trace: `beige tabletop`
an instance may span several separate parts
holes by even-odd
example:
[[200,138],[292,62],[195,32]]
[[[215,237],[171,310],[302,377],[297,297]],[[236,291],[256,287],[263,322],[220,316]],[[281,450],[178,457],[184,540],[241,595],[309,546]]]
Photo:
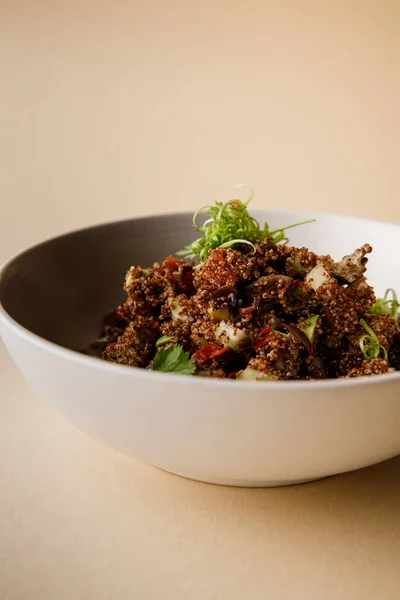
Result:
[[[250,182],[256,189],[254,207],[336,211],[400,222],[400,69],[399,4],[395,1],[371,2],[362,0],[314,1],[230,0],[118,0],[111,2],[30,0],[0,3],[0,203],[0,261],[35,241],[87,224],[168,210],[191,209],[215,199],[230,199],[235,183]],[[56,415],[30,391],[4,351],[0,351],[0,600],[124,600],[139,599],[398,600],[400,593],[400,457],[368,469],[297,487],[257,490],[226,488],[187,481],[133,461],[95,442]]]

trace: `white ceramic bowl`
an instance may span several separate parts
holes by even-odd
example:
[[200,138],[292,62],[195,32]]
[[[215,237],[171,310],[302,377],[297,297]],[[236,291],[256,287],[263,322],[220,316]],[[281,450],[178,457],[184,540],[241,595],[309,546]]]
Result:
[[[159,373],[108,363],[76,352],[99,334],[102,316],[124,298],[122,287],[125,273],[131,264],[149,265],[178,249],[193,238],[190,214],[180,214],[144,218],[102,225],[61,236],[27,250],[4,265],[0,278],[1,333],[7,347],[28,382],[59,412],[80,428],[107,445],[147,463],[186,477],[214,483],[244,486],[268,486],[295,483],[363,467],[400,453],[400,373],[347,380],[283,382],[250,382],[215,380]],[[368,278],[380,295],[389,287],[400,287],[400,227],[393,225],[334,215],[294,213],[256,213],[256,217],[276,226],[317,216],[317,223],[290,230],[291,243],[339,258],[365,242],[371,243],[375,249],[368,263]]]

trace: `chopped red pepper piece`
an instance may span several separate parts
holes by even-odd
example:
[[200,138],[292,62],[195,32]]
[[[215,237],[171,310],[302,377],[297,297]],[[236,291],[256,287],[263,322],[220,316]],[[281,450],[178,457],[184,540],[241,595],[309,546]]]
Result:
[[237,372],[233,372],[228,375],[228,378],[232,379],[236,379],[237,375],[241,373],[241,371],[235,371]]
[[220,262],[225,260],[225,257],[221,250],[217,248],[218,249],[214,249],[211,254],[212,256],[212,260],[215,262]]
[[264,327],[260,330],[260,334],[265,334],[252,346],[255,350],[265,345],[271,340],[271,336],[272,328],[268,326]]
[[245,307],[239,309],[240,314],[247,315],[248,315],[255,311],[256,310],[256,306],[252,305],[251,306]]
[[264,336],[259,340],[252,346],[255,349],[257,349],[267,344],[271,339],[271,338],[270,334]]
[[193,354],[191,358],[196,362],[200,364],[217,357],[229,350],[229,347],[222,347],[213,343],[211,343],[206,345],[202,348],[198,350]]
[[268,326],[264,326],[266,327],[261,328],[260,333],[265,334],[270,333],[272,331],[272,327]]
[[183,264],[183,261],[172,256],[169,256],[164,260],[163,265],[164,269],[169,272],[171,273],[177,270],[178,270],[179,266]]

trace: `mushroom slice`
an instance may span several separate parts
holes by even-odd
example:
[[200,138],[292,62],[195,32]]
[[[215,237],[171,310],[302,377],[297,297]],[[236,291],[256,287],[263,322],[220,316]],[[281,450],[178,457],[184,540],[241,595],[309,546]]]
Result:
[[331,268],[332,274],[342,280],[349,284],[361,277],[366,270],[366,264],[368,260],[365,255],[372,252],[372,247],[368,244],[364,244],[363,246],[355,250],[353,253],[342,258],[342,260],[334,264]]

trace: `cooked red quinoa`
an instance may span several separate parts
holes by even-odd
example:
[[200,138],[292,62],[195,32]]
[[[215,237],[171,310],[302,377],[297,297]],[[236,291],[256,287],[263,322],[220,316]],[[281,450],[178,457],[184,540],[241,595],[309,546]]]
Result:
[[[255,246],[255,251],[243,244],[240,249],[220,248],[212,250],[206,260],[198,265],[170,256],[161,264],[157,263],[151,268],[132,267],[127,273],[124,288],[127,294],[127,301],[107,316],[101,338],[93,345],[94,351],[106,360],[143,368],[151,368],[157,351],[156,342],[161,336],[168,336],[164,349],[178,344],[194,359],[197,375],[236,379],[287,380],[354,377],[400,371],[400,332],[398,320],[387,314],[378,316],[369,312],[376,300],[374,292],[365,279],[367,256],[373,249],[367,244],[336,264],[330,256],[319,256],[306,249],[273,244],[267,239]],[[360,339],[367,333],[360,320],[373,330],[379,345],[376,355],[367,360],[360,346]]]

